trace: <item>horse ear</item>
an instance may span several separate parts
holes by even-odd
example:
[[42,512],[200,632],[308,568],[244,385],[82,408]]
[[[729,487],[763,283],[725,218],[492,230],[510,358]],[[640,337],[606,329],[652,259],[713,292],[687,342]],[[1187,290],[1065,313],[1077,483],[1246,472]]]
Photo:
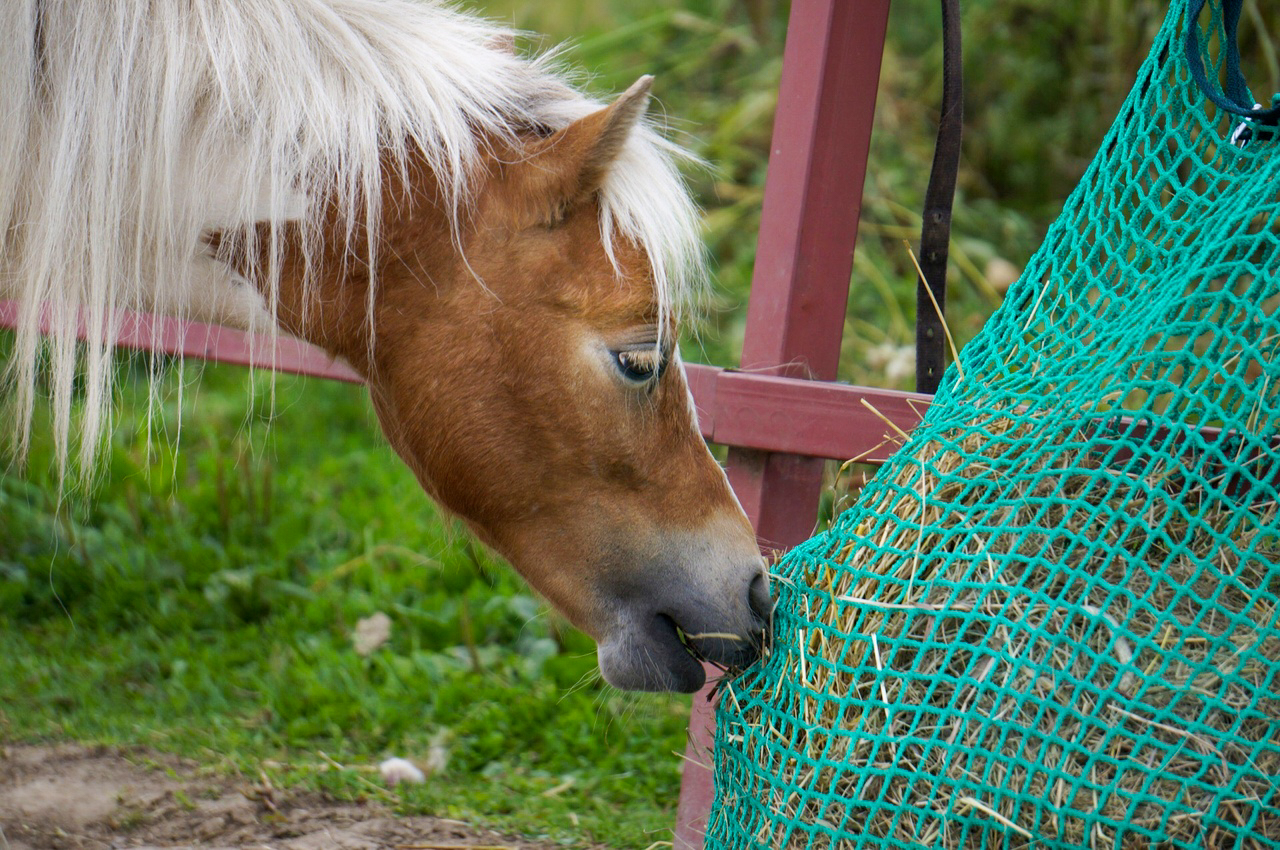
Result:
[[646,112],[653,77],[645,74],[611,104],[576,121],[535,144],[522,159],[505,170],[505,182],[524,202],[521,207],[542,211],[541,220],[554,219],[556,211],[561,211],[583,200],[599,189],[634,128]]
[[585,195],[595,191],[603,184],[605,176],[624,146],[628,137],[644,115],[648,106],[653,79],[652,75],[643,75],[609,106],[565,128],[561,133],[578,133],[586,136],[589,152],[583,163],[579,178],[580,192]]

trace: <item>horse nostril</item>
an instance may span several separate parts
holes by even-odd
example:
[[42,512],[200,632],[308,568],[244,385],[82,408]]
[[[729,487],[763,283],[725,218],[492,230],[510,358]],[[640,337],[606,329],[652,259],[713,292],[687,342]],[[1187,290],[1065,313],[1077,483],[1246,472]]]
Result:
[[765,572],[762,571],[753,577],[749,587],[749,604],[750,608],[764,628],[768,628],[771,622],[774,603],[770,595],[768,587],[768,580]]

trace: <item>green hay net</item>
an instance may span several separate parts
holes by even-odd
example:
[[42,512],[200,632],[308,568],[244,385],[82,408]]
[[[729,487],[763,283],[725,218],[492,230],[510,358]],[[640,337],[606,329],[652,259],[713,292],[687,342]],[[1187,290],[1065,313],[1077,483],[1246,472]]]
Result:
[[[1242,119],[1214,102],[1253,104],[1238,69],[1233,26],[1240,4],[1175,1],[1138,81],[1091,167],[1006,302],[947,374],[935,405],[850,509],[777,566],[776,638],[765,660],[721,688],[714,760],[717,801],[707,829],[709,848],[1267,848],[1280,846],[1280,525],[1276,509],[1280,450],[1280,144],[1263,119]],[[1202,67],[1211,96],[1193,78]]]

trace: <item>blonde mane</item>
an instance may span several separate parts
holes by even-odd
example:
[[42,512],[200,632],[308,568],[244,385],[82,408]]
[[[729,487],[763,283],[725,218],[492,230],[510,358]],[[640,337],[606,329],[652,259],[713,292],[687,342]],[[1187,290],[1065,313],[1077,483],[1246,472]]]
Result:
[[[113,348],[119,311],[130,309],[240,324],[270,335],[278,275],[273,259],[262,269],[271,294],[263,305],[208,256],[201,236],[208,231],[258,222],[301,222],[304,245],[314,252],[323,215],[336,203],[340,219],[378,232],[383,167],[406,168],[410,151],[421,151],[439,180],[455,227],[468,207],[471,174],[484,138],[512,140],[523,127],[559,128],[599,107],[570,86],[546,58],[522,59],[508,50],[509,31],[437,4],[402,0],[6,0],[0,6],[0,266],[0,296],[19,302],[16,344],[2,385],[11,396],[14,454],[20,461],[28,447],[45,329],[56,447],[63,470],[71,447],[73,386],[79,374],[85,389],[84,412],[77,417],[80,470],[87,471],[109,426]],[[618,237],[633,240],[648,252],[660,303],[670,311],[704,280],[697,214],[676,169],[681,153],[650,128],[632,135],[601,191],[601,230],[607,247]],[[83,328],[90,343],[79,366],[76,335]]]

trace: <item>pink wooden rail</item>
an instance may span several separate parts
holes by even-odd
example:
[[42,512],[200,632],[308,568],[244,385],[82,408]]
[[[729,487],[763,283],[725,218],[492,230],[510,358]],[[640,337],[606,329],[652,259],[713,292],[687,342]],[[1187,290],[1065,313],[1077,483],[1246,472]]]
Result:
[[[792,0],[742,359],[743,372],[690,364],[688,374],[704,438],[729,446],[728,475],[757,532],[762,548],[775,551],[790,548],[811,535],[817,512],[824,458],[882,460],[890,448],[883,416],[905,431],[918,422],[929,397],[835,383],[884,40],[890,0]],[[125,319],[118,345],[358,383],[358,374],[318,349],[291,338],[279,338],[275,350],[237,330],[131,313]],[[686,762],[675,830],[675,850],[701,849],[713,794],[710,769],[715,710],[704,692],[694,697]],[[0,328],[16,325],[16,305],[0,301]]]
[[[240,365],[272,368],[279,371],[361,384],[363,379],[345,363],[335,360],[321,350],[292,337],[282,336],[277,338],[274,352],[266,339],[256,339],[241,331],[219,326],[127,311],[122,318],[116,344],[119,348],[160,352]],[[18,316],[17,303],[0,300],[0,327],[16,327]],[[42,330],[48,331],[48,321],[42,321]],[[80,332],[82,339],[86,334],[82,325]]]
[[[702,434],[708,441],[749,449],[835,459],[862,458],[871,463],[882,461],[888,449],[888,426],[872,415],[872,422],[850,422],[851,412],[859,411],[863,420],[870,414],[863,406],[864,399],[890,420],[906,430],[919,419],[930,397],[895,391],[737,371],[690,363],[686,368]],[[346,363],[305,342],[286,336],[278,337],[273,351],[267,338],[254,338],[242,331],[226,327],[125,311],[117,341],[117,348],[158,352],[360,384],[364,380]],[[0,328],[16,327],[19,309],[13,301],[0,301]]]

